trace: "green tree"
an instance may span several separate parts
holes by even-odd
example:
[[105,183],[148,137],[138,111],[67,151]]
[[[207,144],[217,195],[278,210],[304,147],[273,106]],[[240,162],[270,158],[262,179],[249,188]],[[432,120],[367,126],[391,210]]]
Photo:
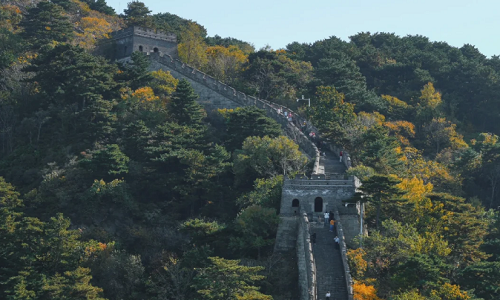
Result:
[[[0,295],[6,299],[83,299],[104,300],[100,296],[102,289],[90,285],[90,270],[80,266],[89,258],[85,254],[85,250],[92,246],[93,242],[81,242],[78,231],[68,229],[71,223],[60,214],[56,217],[52,217],[48,222],[43,222],[36,218],[24,216],[22,209],[23,204],[12,186],[0,177],[0,239],[2,243],[0,250],[0,280],[2,284],[0,288]],[[90,256],[93,252],[87,252]]]
[[194,286],[203,299],[222,299],[235,300],[239,299],[272,300],[272,297],[263,294],[258,292],[258,288],[251,285],[255,282],[264,279],[264,276],[256,274],[264,268],[262,267],[248,267],[239,265],[239,260],[228,260],[217,257],[210,257],[212,264],[211,266],[201,269],[197,276],[196,274]]
[[307,86],[313,78],[313,70],[312,66],[309,62],[301,61],[296,61],[288,57],[287,53],[282,50],[261,49],[260,51],[250,54],[248,58],[248,62],[244,67],[245,70],[242,75],[249,94],[256,95],[258,98],[272,100],[277,103],[291,107],[296,107],[296,98],[299,93],[306,90]]
[[94,179],[100,179],[111,180],[119,176],[123,176],[124,174],[128,173],[128,168],[129,158],[122,152],[117,144],[107,144],[101,149],[97,150],[91,154],[91,158],[86,158],[81,161],[82,166],[83,166],[91,171]]
[[48,1],[42,1],[37,4],[37,6],[29,9],[26,17],[21,21],[20,26],[24,28],[22,35],[25,40],[29,42],[32,49],[39,49],[43,46],[55,42],[69,42],[73,37],[73,26],[61,6]]
[[179,82],[175,91],[172,96],[172,100],[169,105],[169,111],[171,115],[178,123],[180,125],[198,126],[202,124],[203,118],[207,115],[202,107],[202,106],[197,103],[196,100],[198,96],[194,91],[190,84],[187,80],[183,79],[179,81]]
[[308,159],[299,150],[297,145],[291,140],[284,136],[280,136],[274,139],[266,136],[262,138],[258,137],[248,137],[243,144],[242,151],[237,153],[234,163],[234,171],[237,177],[240,182],[248,182],[248,178],[252,178],[250,182],[253,182],[256,178],[260,178],[270,176],[284,175],[293,176],[304,173]]
[[354,112],[354,105],[344,101],[344,94],[340,93],[332,86],[318,86],[316,93],[316,98],[313,102],[313,106],[308,111],[308,115],[322,134],[331,139],[336,141],[341,144],[346,144],[342,142],[345,138],[345,129],[355,120],[356,116]]
[[381,175],[374,175],[363,181],[363,185],[359,189],[362,193],[357,193],[351,201],[358,202],[356,201],[369,202],[374,204],[376,208],[376,228],[379,229],[380,219],[381,206],[390,204],[396,201],[403,201],[400,197],[406,193],[397,187],[397,185],[402,182],[398,179],[391,176]]
[[359,145],[351,151],[357,159],[361,159],[364,165],[374,168],[378,173],[388,174],[395,173],[399,174],[402,170],[404,162],[402,161],[403,156],[396,138],[389,136],[389,132],[388,129],[379,125],[375,125],[362,134],[361,139],[361,145]]
[[474,141],[474,149],[480,153],[481,165],[479,171],[481,175],[485,177],[488,181],[491,191],[489,205],[490,208],[494,208],[494,204],[496,199],[497,191],[498,184],[500,183],[500,141],[498,136],[490,133],[481,133],[476,141]]
[[474,294],[486,300],[490,300],[497,299],[500,295],[500,262],[496,261],[495,262],[484,261],[478,262],[466,267],[462,271],[461,269],[458,282],[464,289],[474,289]]
[[152,23],[151,16],[150,17],[151,10],[147,7],[146,7],[144,3],[139,1],[132,1],[127,4],[127,9],[125,9],[123,17],[129,26],[137,25],[141,26],[150,27]]
[[112,7],[108,6],[105,0],[83,0],[83,2],[87,3],[91,9],[105,14],[113,16],[117,14],[116,13],[114,9]]
[[432,193],[426,196],[432,201],[432,206],[437,209],[427,214],[421,221],[422,226],[427,226],[429,231],[440,232],[453,250],[452,255],[455,263],[466,265],[487,258],[487,254],[480,248],[487,233],[488,225],[483,206],[475,206],[468,202],[463,198],[444,193]]
[[257,205],[253,205],[242,211],[235,221],[234,228],[235,235],[230,240],[229,247],[242,254],[251,256],[255,255],[255,250],[257,250],[257,258],[260,259],[262,254],[262,250],[274,245],[277,230],[279,222],[279,218],[276,213],[276,210],[272,208],[264,208]]
[[212,245],[218,238],[218,236],[225,227],[225,226],[220,224],[216,221],[207,221],[200,219],[196,218],[194,219],[190,219],[182,223],[180,227],[180,231],[189,235],[192,240],[192,243],[196,245]]
[[40,88],[43,101],[34,105],[35,110],[40,107],[47,109],[50,105],[57,106],[62,106],[76,104],[79,111],[91,104],[90,102],[101,97],[105,99],[112,99],[117,96],[118,86],[113,77],[117,72],[117,68],[109,64],[102,58],[97,57],[85,52],[82,48],[69,45],[58,45],[54,49],[39,56],[33,61],[31,66],[27,67],[24,71],[34,72],[35,76],[30,81],[35,82]]
[[134,90],[135,90],[141,87],[148,86],[151,81],[153,80],[153,76],[149,70],[150,62],[147,56],[140,52],[132,52],[131,59],[131,63],[129,64],[122,65],[121,68],[123,72],[120,77],[123,80],[127,81],[129,86]]
[[376,110],[383,108],[381,99],[373,92],[368,90],[366,83],[366,79],[360,71],[354,60],[344,53],[338,53],[325,58],[320,59],[315,70],[315,74],[323,86],[333,86],[344,95],[349,102],[355,104],[357,109],[363,109],[367,111]]
[[237,200],[238,206],[243,209],[253,205],[257,205],[268,208],[274,208],[278,213],[280,208],[281,202],[281,197],[283,182],[283,178],[282,174],[277,176],[274,176],[268,179],[263,179],[259,178],[255,180],[254,185],[254,189],[250,192],[241,196]]
[[226,124],[226,129],[225,146],[229,151],[233,151],[237,149],[240,149],[245,139],[251,136],[263,137],[268,136],[274,138],[281,134],[281,127],[277,122],[270,118],[266,117],[265,111],[253,106],[247,106],[249,107],[237,108],[234,110],[220,110],[219,112],[224,116]]

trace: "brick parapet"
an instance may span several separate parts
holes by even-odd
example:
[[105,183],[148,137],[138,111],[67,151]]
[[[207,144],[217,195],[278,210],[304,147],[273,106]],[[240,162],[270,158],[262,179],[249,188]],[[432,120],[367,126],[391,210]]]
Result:
[[112,39],[121,39],[126,37],[130,37],[135,35],[153,39],[177,43],[177,39],[176,35],[171,33],[166,33],[152,29],[143,27],[136,26],[132,26],[112,33]]
[[316,268],[310,235],[311,231],[308,217],[306,213],[303,213],[299,220],[299,224],[297,242],[297,254],[299,269],[306,270],[306,272],[299,272],[300,300],[317,300],[317,285]]
[[[347,255],[347,247],[343,228],[341,220],[336,220],[336,227],[337,235],[339,238],[339,243],[342,263],[345,276],[346,283],[348,295],[348,300],[353,300],[354,293],[353,288],[353,280],[350,271]],[[334,209],[334,214],[339,217],[339,211],[336,209]]]

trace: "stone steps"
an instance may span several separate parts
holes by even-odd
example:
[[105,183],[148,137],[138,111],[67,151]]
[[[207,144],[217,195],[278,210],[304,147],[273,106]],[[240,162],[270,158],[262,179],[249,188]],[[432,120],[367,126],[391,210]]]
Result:
[[342,300],[348,300],[346,282],[339,248],[336,250],[334,239],[335,235],[333,232],[329,232],[329,229],[326,225],[322,228],[311,228],[312,233],[316,233],[316,242],[313,246],[313,250],[316,264],[317,284],[317,291],[318,299],[325,299],[326,292],[330,291],[332,297],[329,299]]

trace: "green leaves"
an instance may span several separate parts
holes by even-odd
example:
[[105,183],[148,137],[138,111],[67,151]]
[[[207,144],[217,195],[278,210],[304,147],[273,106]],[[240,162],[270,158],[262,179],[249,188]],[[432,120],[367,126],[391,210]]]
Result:
[[[267,247],[273,246],[279,222],[279,218],[275,209],[262,207],[257,205],[249,207],[242,211],[235,221],[234,228],[235,235],[230,240],[229,247],[246,256],[256,256],[260,259],[261,255],[261,251]],[[254,253],[256,249],[258,253]]]
[[354,110],[354,105],[344,101],[344,94],[340,93],[332,86],[318,86],[316,93],[316,98],[313,102],[313,106],[307,111],[308,115],[322,134],[326,137],[330,138],[341,143],[345,136],[346,127],[353,123],[356,117]]
[[89,269],[83,268],[79,265],[87,259],[84,255],[84,250],[89,245],[79,240],[81,235],[75,230],[69,230],[70,221],[59,214],[47,222],[43,222],[36,218],[24,216],[22,212],[13,212],[20,204],[16,194],[10,186],[0,179],[0,193],[3,205],[0,214],[0,239],[2,243],[0,251],[0,297],[7,299],[88,299],[101,300],[100,294],[102,289],[92,286],[90,280]]
[[242,151],[236,153],[236,158],[234,164],[234,171],[238,180],[248,183],[247,179],[252,178],[250,182],[252,182],[258,177],[260,178],[269,176],[284,175],[292,177],[305,172],[305,168],[308,161],[305,155],[300,152],[297,145],[291,140],[284,136],[280,136],[274,139],[267,136],[262,138],[258,137],[250,137],[246,139],[243,145]]
[[107,180],[116,178],[116,177],[125,175],[128,171],[128,165],[129,159],[126,155],[122,153],[117,144],[108,144],[102,149],[94,151],[91,158],[86,158],[81,161],[82,166],[83,166],[91,171],[94,178]]
[[172,96],[172,100],[169,105],[169,111],[171,115],[177,122],[180,125],[198,126],[202,124],[202,121],[206,114],[203,108],[195,101],[199,96],[196,94],[188,81],[182,78],[179,82],[175,91]]
[[73,25],[71,24],[62,7],[49,1],[42,1],[37,4],[37,6],[29,9],[28,14],[21,22],[20,26],[24,27],[24,31],[21,35],[31,44],[31,48],[37,50],[41,47],[56,42],[69,42],[73,37]]
[[211,266],[201,269],[199,274],[195,278],[195,282],[194,287],[204,299],[225,299],[229,300],[248,299],[272,300],[272,297],[259,293],[258,288],[251,285],[255,282],[264,279],[264,276],[256,274],[264,268],[260,267],[248,267],[239,265],[239,260],[228,260],[218,257],[210,257],[212,264]]
[[252,136],[261,137],[268,136],[272,138],[281,135],[281,127],[277,122],[265,115],[265,111],[253,106],[238,108],[234,110],[228,110],[220,111],[226,120],[226,129],[225,146],[231,152],[242,147],[243,141],[247,138]]

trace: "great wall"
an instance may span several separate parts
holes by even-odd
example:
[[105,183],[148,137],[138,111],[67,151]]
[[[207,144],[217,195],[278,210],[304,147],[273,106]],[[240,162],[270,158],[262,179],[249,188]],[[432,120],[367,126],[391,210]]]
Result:
[[[127,60],[132,51],[140,51],[149,57],[151,64],[149,69],[169,71],[175,78],[188,80],[199,97],[199,103],[203,105],[207,111],[223,108],[232,109],[245,106],[255,106],[264,110],[268,116],[280,124],[285,134],[299,145],[301,151],[315,162],[309,179],[304,176],[292,179],[286,177],[283,186],[280,215],[281,220],[276,237],[275,252],[295,251],[298,260],[300,300],[317,300],[329,291],[334,299],[353,300],[352,280],[347,259],[347,247],[360,232],[359,217],[359,207],[352,205],[344,205],[343,201],[352,197],[360,183],[355,177],[346,177],[345,170],[351,167],[350,156],[345,151],[341,162],[337,158],[340,150],[332,143],[323,143],[321,152],[307,136],[308,132],[318,132],[308,121],[306,127],[300,129],[294,124],[302,124],[306,121],[290,109],[274,103],[244,94],[206,74],[174,58],[177,49],[169,48],[173,42],[173,36],[154,32],[139,28],[133,28],[117,32],[113,39],[123,48],[117,48],[116,53],[123,53],[118,58]],[[335,233],[330,233],[322,218],[324,211],[333,211],[336,219]],[[290,121],[281,111],[286,111],[292,113],[294,120]],[[336,234],[340,240],[337,248],[333,239]],[[317,237],[315,243],[310,240],[313,233]]]

